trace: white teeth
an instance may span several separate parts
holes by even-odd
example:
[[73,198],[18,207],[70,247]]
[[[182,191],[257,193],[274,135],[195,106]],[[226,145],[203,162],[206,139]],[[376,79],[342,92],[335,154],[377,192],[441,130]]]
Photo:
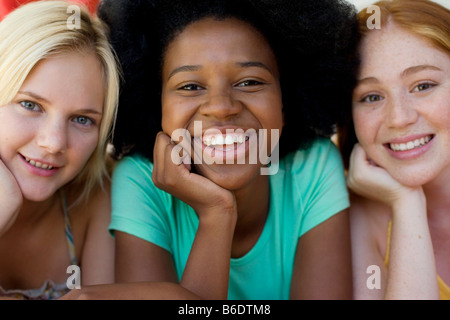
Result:
[[203,138],[203,143],[208,146],[227,145],[237,144],[241,144],[245,142],[248,138],[246,135],[242,134],[225,134],[227,135],[222,135],[208,136]]
[[53,169],[53,166],[47,164],[43,164],[40,162],[30,159],[26,157],[25,156],[25,160],[30,164],[38,168],[49,170]]
[[430,141],[432,137],[430,136],[426,136],[428,137],[422,137],[422,138],[407,142],[407,143],[394,144],[392,143],[389,145],[392,150],[397,151],[405,151],[414,149],[420,147],[424,145]]
[[230,145],[234,143],[234,138],[232,136],[228,135],[227,135],[225,140],[225,144],[228,145]]

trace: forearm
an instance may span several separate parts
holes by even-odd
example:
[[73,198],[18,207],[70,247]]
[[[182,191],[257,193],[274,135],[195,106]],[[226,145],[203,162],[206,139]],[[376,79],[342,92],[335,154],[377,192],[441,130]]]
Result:
[[305,233],[299,240],[296,253],[291,288],[291,299],[305,299],[309,300],[314,299],[339,300],[352,298],[352,274],[350,237],[348,215],[348,211],[342,211]]
[[177,284],[165,282],[135,282],[133,283],[121,283],[102,285],[85,286],[80,289],[74,289],[58,300],[196,300],[200,298],[188,290]]
[[385,299],[439,299],[439,293],[436,272],[434,253],[428,225],[426,209],[426,202],[424,196],[417,196],[404,199],[393,206],[393,213],[390,254],[387,285]]
[[228,212],[216,213],[204,215],[200,218],[199,225],[181,281],[181,285],[190,291],[206,299],[227,299],[230,263],[231,248],[236,220],[236,212]]
[[23,197],[20,189],[17,182],[12,174],[7,168],[0,158],[0,236],[9,229],[9,228],[14,222],[22,206],[23,201]]

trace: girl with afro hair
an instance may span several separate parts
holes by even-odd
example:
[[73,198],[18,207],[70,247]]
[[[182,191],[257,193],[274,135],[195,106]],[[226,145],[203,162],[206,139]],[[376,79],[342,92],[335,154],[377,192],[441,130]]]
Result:
[[353,7],[341,0],[257,0],[192,0],[104,0],[98,9],[99,15],[110,27],[112,44],[118,54],[124,73],[114,140],[114,153],[119,162],[113,174],[112,219],[110,227],[116,242],[116,282],[171,282],[203,299],[346,299],[352,297],[349,225],[347,210],[349,203],[341,157],[330,138],[343,112],[350,105],[356,63],[353,56],[356,39],[356,15]]

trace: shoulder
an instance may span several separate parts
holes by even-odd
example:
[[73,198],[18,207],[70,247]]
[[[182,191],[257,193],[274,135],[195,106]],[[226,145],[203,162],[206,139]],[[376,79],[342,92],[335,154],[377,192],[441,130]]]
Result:
[[350,195],[351,206],[350,209],[350,214],[351,218],[358,222],[358,221],[366,223],[371,225],[375,228],[380,228],[387,227],[388,223],[391,218],[391,212],[389,208],[385,205],[377,201],[375,201],[362,197],[351,192]]
[[[354,295],[355,299],[381,299],[384,293],[386,274],[387,269],[385,263],[388,234],[388,225],[391,217],[389,209],[382,204],[356,195],[351,193],[350,220],[353,277]],[[381,272],[382,290],[369,290],[367,286],[367,282],[372,271],[368,268],[377,266]]]
[[151,173],[153,169],[153,165],[152,162],[143,156],[136,154],[137,155],[127,156],[121,159],[116,165],[113,172],[113,176],[116,175],[138,175],[142,173]]
[[318,138],[311,143],[308,147],[304,149],[300,149],[287,155],[284,159],[285,163],[293,167],[293,169],[298,168],[308,168],[317,170],[323,168],[323,166],[328,165],[342,166],[342,161],[338,150],[336,146],[330,139],[324,138]]
[[375,201],[350,193],[350,216],[351,230],[355,245],[370,241],[369,245],[373,245],[378,250],[380,255],[384,257],[385,252],[386,252],[388,225],[391,218],[391,210],[382,203]]
[[333,142],[329,139],[321,138],[316,140],[306,149],[301,149],[287,155],[280,163],[280,167],[284,170],[286,175],[291,176],[294,181],[297,181],[301,189],[305,188],[310,189],[315,186],[319,187],[331,183],[340,188],[346,189],[345,184],[345,173],[341,157],[337,148]]
[[137,188],[146,190],[155,188],[152,179],[153,164],[146,158],[140,155],[133,155],[125,157],[118,162],[114,169],[112,176],[112,190],[113,196],[127,192]]
[[103,186],[98,185],[93,191],[90,195],[87,200],[71,206],[73,202],[73,198],[69,192],[67,199],[69,211],[69,215],[72,220],[83,221],[86,225],[93,219],[109,219],[111,211],[111,182],[109,179],[105,178],[103,182]]
[[111,220],[111,196],[110,181],[105,179],[102,186],[98,185],[84,202],[74,203],[75,198],[68,189],[67,196],[67,200],[69,219],[71,229],[76,251],[76,255],[81,263],[82,259],[85,263],[85,254],[86,248],[91,247],[93,243],[100,247],[99,239],[109,238],[108,226]]
[[116,220],[118,216],[128,219],[132,216],[137,216],[149,218],[149,209],[159,212],[163,209],[168,207],[172,202],[172,196],[168,193],[158,188],[154,183],[152,179],[153,165],[146,157],[139,155],[133,155],[122,158],[114,169],[112,177],[111,196],[113,210],[113,215]]
[[302,234],[338,213],[349,207],[349,201],[348,192],[346,186],[344,170],[338,150],[331,140],[323,138],[314,141],[309,148],[296,151],[287,155],[281,162],[280,166],[284,172],[277,177],[272,178],[275,189],[291,196],[292,201],[294,208],[293,212],[302,212],[302,225],[300,234]]

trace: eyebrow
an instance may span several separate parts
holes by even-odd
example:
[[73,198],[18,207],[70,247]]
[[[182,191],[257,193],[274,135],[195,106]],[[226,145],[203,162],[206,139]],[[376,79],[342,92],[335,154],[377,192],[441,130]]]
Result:
[[[41,102],[43,102],[47,104],[51,104],[50,101],[43,97],[35,93],[28,91],[18,91],[19,94],[26,95],[31,97]],[[93,109],[85,108],[87,109],[83,109],[77,110],[78,113],[85,114],[90,114],[103,115],[103,113],[101,112],[99,112]]]
[[199,71],[202,67],[199,65],[186,65],[176,68],[169,74],[167,79],[169,79],[176,74],[180,72],[188,72]]
[[49,100],[48,100],[37,94],[29,91],[18,91],[18,93],[29,96],[35,99],[46,103],[50,103]]
[[[442,72],[443,70],[437,67],[430,65],[420,65],[416,66],[410,67],[404,70],[401,74],[401,78],[404,78],[411,75],[412,74],[417,73],[423,70],[429,70],[440,71]],[[365,83],[379,83],[378,79],[374,77],[369,77],[358,80],[358,84]]]
[[248,61],[250,62],[240,62],[236,63],[236,65],[242,68],[256,67],[265,69],[271,73],[273,73],[271,69],[267,66],[264,64],[260,62]]
[[443,71],[443,70],[437,67],[430,65],[417,65],[419,66],[414,66],[406,69],[402,72],[401,77],[403,78],[409,75],[419,72],[423,70],[426,70]]
[[84,114],[90,114],[103,115],[103,113],[92,109],[81,109],[76,111],[79,113]]
[[379,80],[377,78],[373,77],[365,77],[367,78],[359,79],[357,82],[358,85],[364,83],[379,83]]
[[[189,72],[198,71],[203,67],[200,65],[185,65],[174,69],[170,74],[169,74],[167,79],[169,79],[176,74],[180,72]],[[263,63],[254,61],[250,61],[246,62],[237,62],[236,65],[237,66],[241,68],[246,68],[255,67],[262,68],[270,72],[271,73],[273,73],[271,69]]]

